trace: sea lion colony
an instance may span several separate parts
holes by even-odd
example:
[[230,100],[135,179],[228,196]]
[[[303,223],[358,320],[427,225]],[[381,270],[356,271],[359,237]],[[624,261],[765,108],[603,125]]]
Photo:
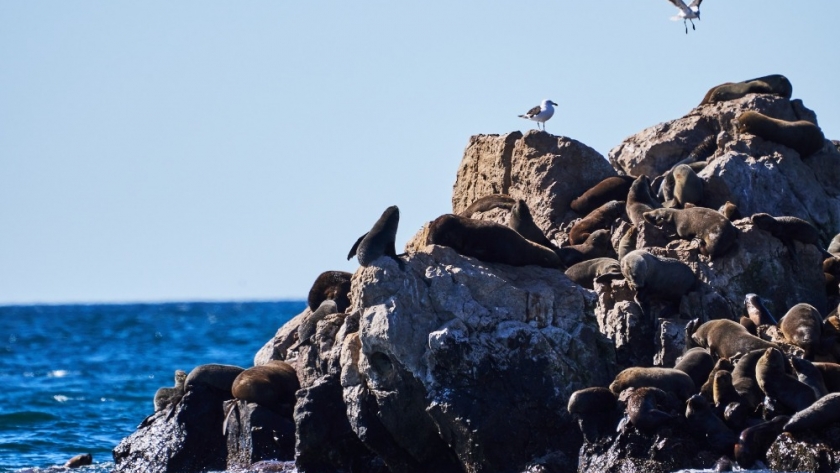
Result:
[[[580,389],[569,399],[568,412],[577,419],[587,442],[603,442],[628,429],[636,428],[648,434],[679,419],[688,422],[707,442],[710,449],[746,467],[760,465],[768,446],[781,431],[814,428],[836,420],[840,382],[840,344],[838,328],[807,303],[794,306],[777,323],[756,294],[747,294],[741,323],[725,319],[688,323],[684,356],[672,368],[633,367],[621,372],[610,386]],[[460,254],[486,262],[518,266],[533,265],[564,270],[571,280],[588,289],[623,278],[636,294],[634,299],[647,319],[680,314],[682,297],[696,289],[698,279],[694,269],[678,259],[665,257],[666,248],[637,247],[637,238],[649,244],[654,233],[665,243],[686,239],[705,261],[724,259],[738,245],[739,231],[730,221],[739,211],[730,201],[719,211],[703,207],[703,180],[696,175],[707,164],[697,156],[714,153],[715,143],[712,135],[661,176],[623,176],[606,178],[571,201],[568,209],[581,217],[562,229],[540,229],[525,201],[503,193],[483,196],[459,214],[442,214],[423,230],[420,243],[448,246]],[[290,419],[298,382],[293,368],[280,360],[271,364],[246,370],[225,365],[203,365],[185,377],[176,378],[176,386],[162,391],[167,397],[155,405],[157,409],[173,408],[197,382],[224,391],[228,396],[260,404]],[[312,341],[324,316],[345,311],[350,305],[350,273],[328,270],[315,279],[292,351]],[[399,209],[392,205],[352,247],[347,257],[358,256],[360,266],[374,265],[382,255],[394,259],[403,271],[405,254],[397,254],[395,248]],[[783,241],[794,259],[798,244],[816,245],[826,256],[826,268],[831,265],[814,226],[794,217],[757,214],[750,220],[755,227]],[[742,83],[728,84],[711,89],[703,103],[712,103],[758,92],[790,97],[790,83],[782,76],[769,76]],[[786,128],[781,142],[805,154],[814,152],[819,135],[810,127],[800,124],[806,131],[799,133],[794,126]],[[750,128],[755,119],[748,114],[740,127],[742,132],[758,131],[764,139],[773,140],[772,127],[786,127],[775,122]],[[481,219],[481,213],[500,209],[510,215],[509,226]],[[651,309],[652,303],[667,308],[657,314]],[[827,282],[837,277],[826,269]],[[840,247],[832,242],[829,252]]]

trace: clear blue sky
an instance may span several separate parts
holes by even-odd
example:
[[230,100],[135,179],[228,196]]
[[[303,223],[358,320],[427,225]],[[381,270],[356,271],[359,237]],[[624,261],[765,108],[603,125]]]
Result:
[[402,210],[397,245],[402,246],[425,222],[451,210],[451,186],[469,136],[529,129],[533,124],[516,117],[547,97],[560,105],[547,131],[582,141],[605,155],[629,134],[688,113],[712,85],[774,73],[784,73],[794,85],[794,95],[814,110],[827,137],[840,138],[839,1],[705,0],[697,30],[684,34],[682,23],[668,20],[677,11],[665,0],[604,1],[409,2],[27,1],[0,0],[0,303],[277,299],[304,298],[316,275],[325,270],[355,271],[358,263],[344,259],[351,245],[390,204]]

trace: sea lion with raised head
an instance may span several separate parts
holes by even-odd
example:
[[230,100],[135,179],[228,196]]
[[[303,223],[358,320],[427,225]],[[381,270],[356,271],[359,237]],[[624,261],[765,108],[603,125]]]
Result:
[[614,222],[618,218],[625,212],[625,201],[610,201],[597,208],[575,223],[569,231],[569,240],[572,245],[583,243],[589,236],[593,232],[600,229],[609,229]]
[[811,361],[794,356],[790,358],[790,362],[796,375],[798,380],[812,388],[818,400],[829,393],[824,381],[821,372]]
[[799,347],[805,351],[805,358],[812,359],[816,349],[821,340],[821,334],[822,318],[819,312],[811,305],[804,303],[795,304],[779,321],[779,327],[780,331],[784,336],[787,342]]
[[688,203],[697,204],[702,200],[703,194],[704,182],[689,165],[682,164],[675,167],[671,172],[674,181],[673,196],[679,206],[681,207]]
[[556,246],[546,237],[544,232],[538,227],[534,221],[529,209],[526,203],[520,199],[515,203],[511,209],[509,219],[509,226],[527,239],[535,243],[546,247],[556,251]]
[[754,293],[748,293],[745,297],[745,310],[748,316],[756,326],[767,325],[777,325],[777,322],[770,312],[764,305],[760,297]]
[[635,178],[628,176],[613,176],[604,179],[575,199],[570,204],[570,208],[580,215],[587,215],[599,207],[611,201],[618,200],[624,200]]
[[485,212],[497,208],[501,208],[509,211],[517,201],[506,194],[491,194],[493,195],[483,196],[475,201],[464,210],[458,213],[458,215],[469,218],[471,218],[474,213],[481,212]]
[[661,207],[657,201],[650,195],[650,182],[647,176],[643,175],[634,180],[627,194],[625,210],[627,215],[631,222],[635,225],[643,221],[643,214],[654,209]]
[[360,237],[351,248],[346,259],[350,260],[353,256],[357,256],[360,265],[366,267],[370,265],[377,259],[383,256],[388,256],[395,260],[402,269],[404,264],[397,255],[395,247],[395,241],[399,220],[399,211],[398,207],[394,205],[387,208],[374,225],[371,230]]
[[696,386],[702,386],[706,381],[715,365],[713,358],[706,348],[698,347],[694,347],[687,350],[682,356],[678,358],[674,368],[684,372],[690,376]]
[[733,364],[728,358],[721,358],[716,361],[714,366],[704,383],[700,386],[699,393],[712,403],[714,399],[714,386],[716,373],[720,371],[726,371],[731,372],[733,369]]
[[755,367],[759,359],[764,353],[764,349],[755,349],[743,355],[734,365],[732,371],[732,385],[741,397],[744,402],[752,409],[761,403],[764,395],[757,383],[755,376]]
[[461,255],[473,257],[485,262],[506,264],[514,266],[536,265],[549,268],[559,268],[561,264],[559,256],[549,248],[531,242],[509,227],[489,221],[471,219],[452,214],[444,214],[430,223],[427,238],[427,244],[435,244],[452,248]]
[[743,355],[751,351],[759,349],[778,348],[775,344],[749,334],[745,328],[737,322],[726,319],[715,319],[700,325],[690,337],[700,346],[709,348],[712,353],[721,358],[731,359],[739,355]]
[[635,225],[631,225],[620,239],[617,251],[619,261],[623,259],[628,253],[636,249],[638,229]]
[[350,304],[349,296],[352,273],[341,271],[327,271],[322,273],[317,277],[308,294],[307,303],[310,310],[315,311],[321,304],[325,300],[333,300],[337,306],[337,312],[344,312]]
[[187,373],[182,370],[176,370],[174,377],[175,384],[172,388],[166,387],[159,388],[156,392],[154,398],[154,404],[155,412],[159,411],[171,404],[176,404],[184,396],[185,382],[187,378]]
[[643,249],[630,251],[620,262],[622,272],[632,288],[638,292],[643,292],[645,296],[651,296],[669,300],[679,300],[695,283],[696,277],[690,267],[676,259],[663,257],[652,254]]
[[776,119],[755,111],[746,111],[737,117],[739,133],[748,133],[769,141],[774,142],[795,150],[801,157],[805,158],[821,150],[825,144],[825,138],[820,128],[815,124],[805,120],[789,121]]
[[630,367],[620,372],[609,386],[610,390],[617,395],[627,388],[655,387],[667,392],[673,393],[679,400],[685,400],[695,392],[695,386],[693,381],[685,372],[672,368],[648,367]]
[[296,393],[301,387],[294,368],[286,362],[278,360],[271,360],[267,364],[253,367],[242,371],[233,382],[231,389],[232,395],[237,399],[256,403],[271,410],[291,420],[296,400]]
[[77,455],[68,460],[63,466],[66,468],[78,468],[82,466],[92,465],[92,454],[88,453]]
[[793,412],[801,411],[816,401],[816,395],[810,387],[802,383],[796,378],[787,374],[785,370],[786,363],[784,354],[778,348],[767,348],[756,364],[756,381],[766,396],[775,400]]
[[735,204],[730,201],[726,201],[718,210],[719,214],[720,213],[730,221],[734,221],[742,218],[740,212],[738,208]]
[[574,282],[590,290],[594,289],[594,281],[604,282],[610,279],[619,279],[623,278],[618,260],[611,258],[606,258],[602,257],[589,260],[574,264],[565,271],[565,275]]
[[718,212],[704,207],[695,207],[684,209],[672,209],[662,208],[643,213],[643,218],[648,222],[660,228],[666,229],[673,229],[680,238],[690,240],[697,238],[700,242],[700,253],[707,256],[716,257],[723,255],[735,244],[739,232],[732,223]]

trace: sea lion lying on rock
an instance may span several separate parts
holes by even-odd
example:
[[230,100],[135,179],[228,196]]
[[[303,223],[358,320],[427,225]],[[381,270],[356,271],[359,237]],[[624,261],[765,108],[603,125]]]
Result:
[[685,372],[672,368],[646,367],[630,367],[620,372],[608,388],[616,395],[629,388],[655,387],[667,392],[673,393],[680,401],[688,399],[695,391],[695,386],[693,381]]
[[630,251],[620,262],[622,272],[632,288],[639,292],[643,292],[647,296],[659,297],[668,300],[679,300],[695,283],[696,277],[692,270],[685,264],[676,259],[663,257],[652,254],[643,249]]
[[576,245],[572,245],[560,248],[557,253],[563,264],[567,267],[593,258],[610,257],[615,257],[615,251],[612,246],[610,238],[610,231],[602,229],[591,233],[587,239],[583,243]]
[[574,245],[582,243],[587,239],[592,232],[601,229],[609,229],[616,219],[622,215],[625,209],[625,201],[611,201],[602,205],[588,214],[573,225],[569,232],[569,242]]
[[615,394],[607,388],[599,387],[591,387],[575,391],[569,399],[567,409],[573,418],[577,420],[585,439],[590,442],[594,442],[603,436],[614,431],[617,420],[617,400]]
[[805,357],[809,359],[813,358],[814,353],[821,340],[821,334],[822,318],[819,312],[811,305],[804,303],[800,303],[793,306],[782,318],[779,322],[779,328],[785,339],[789,343],[802,348],[805,352]]
[[350,304],[349,296],[352,273],[341,271],[326,271],[319,275],[309,291],[307,300],[308,306],[311,311],[315,311],[324,300],[331,300],[335,302],[338,312],[344,312]]
[[590,290],[594,289],[594,282],[596,279],[601,282],[611,279],[618,279],[623,278],[618,260],[611,258],[602,257],[589,260],[574,264],[566,270],[565,275],[574,282]]
[[625,176],[612,176],[601,181],[570,203],[570,208],[580,215],[587,215],[599,207],[611,201],[617,200],[621,201],[625,199],[634,179],[633,177]]
[[709,348],[713,354],[721,358],[732,358],[738,355],[742,355],[757,349],[778,348],[775,344],[749,334],[745,328],[737,322],[726,319],[715,319],[700,325],[691,337],[699,346]]
[[250,368],[241,372],[234,381],[231,388],[232,395],[237,399],[256,403],[273,411],[291,420],[296,399],[296,392],[301,388],[294,368],[286,362],[278,360],[271,360],[266,364]]
[[643,214],[645,221],[664,229],[673,229],[680,238],[690,240],[696,238],[700,240],[700,250],[701,254],[712,257],[722,256],[734,245],[738,235],[738,231],[732,223],[718,212],[711,209],[699,207],[684,209],[669,209],[665,208],[652,210]]
[[779,74],[775,74],[735,83],[726,83],[718,85],[710,89],[704,97],[700,104],[701,105],[739,99],[751,93],[758,94],[772,94],[789,99],[792,95],[792,85],[788,79],[784,76]]
[[474,213],[481,212],[485,212],[497,208],[501,208],[509,211],[517,201],[506,194],[493,194],[479,198],[464,210],[457,214],[464,217],[471,218]]
[[774,142],[795,150],[803,159],[821,150],[825,144],[824,134],[818,126],[806,120],[790,121],[781,120],[770,117],[755,111],[746,111],[737,117],[739,132],[752,134],[768,141]]

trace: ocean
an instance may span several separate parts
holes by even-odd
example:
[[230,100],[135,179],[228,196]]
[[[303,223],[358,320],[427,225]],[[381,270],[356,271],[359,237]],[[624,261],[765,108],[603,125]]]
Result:
[[92,453],[94,465],[80,471],[106,473],[113,469],[112,449],[125,437],[131,434],[145,417],[153,413],[153,397],[158,387],[174,385],[173,376],[176,369],[188,371],[201,364],[220,363],[251,367],[255,354],[275,333],[280,326],[305,308],[305,301],[284,302],[176,303],[150,304],[0,306],[0,390],[0,473],[32,468],[42,469],[57,465],[80,453]]

